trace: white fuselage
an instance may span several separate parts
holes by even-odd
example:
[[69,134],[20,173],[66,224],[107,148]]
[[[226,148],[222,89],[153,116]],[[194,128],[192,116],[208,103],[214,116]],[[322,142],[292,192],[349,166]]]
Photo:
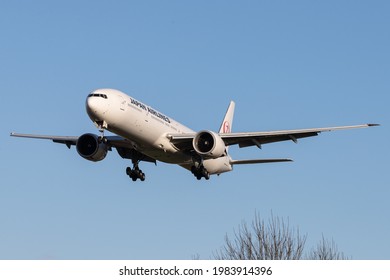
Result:
[[[171,134],[192,133],[196,132],[147,105],[127,95],[120,91],[112,89],[98,89],[91,93],[86,100],[86,109],[89,116],[94,123],[130,141],[136,150],[143,153],[148,156],[162,162],[184,165],[190,164],[194,161],[191,156],[182,152],[172,145],[167,135]],[[230,157],[226,156],[217,159],[205,160],[204,163],[210,174],[216,174],[232,170],[230,163]]]

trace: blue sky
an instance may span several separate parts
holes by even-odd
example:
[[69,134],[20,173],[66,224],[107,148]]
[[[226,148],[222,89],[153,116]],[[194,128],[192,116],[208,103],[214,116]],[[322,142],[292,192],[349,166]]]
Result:
[[[390,42],[390,5],[388,1],[59,1],[12,1],[0,5],[0,82],[2,106],[0,209],[0,259],[189,259],[198,253],[202,259],[208,259],[223,245],[225,233],[231,234],[243,220],[250,222],[256,210],[266,219],[272,214],[286,218],[308,236],[308,249],[324,236],[335,241],[341,251],[355,259],[390,259],[390,211],[389,140]],[[80,135],[86,132],[97,132],[85,111],[85,98],[91,90],[103,87],[118,88],[195,130],[218,128],[230,100],[237,101],[233,131],[240,132],[358,124],[371,122],[382,123],[382,127],[327,133],[295,143],[265,144],[263,148],[230,149],[233,158],[291,157],[296,162],[253,166],[237,166],[233,172],[200,183],[186,170],[167,164],[141,164],[148,180],[134,184],[124,173],[129,163],[113,151],[103,162],[95,163],[81,159],[74,148],[69,151],[65,146],[42,140],[17,139],[9,137],[10,131],[57,135]]]

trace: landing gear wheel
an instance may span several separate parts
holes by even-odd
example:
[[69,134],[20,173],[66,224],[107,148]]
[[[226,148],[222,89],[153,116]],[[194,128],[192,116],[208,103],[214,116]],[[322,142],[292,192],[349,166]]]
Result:
[[191,167],[191,171],[197,179],[197,180],[201,180],[202,178],[206,178],[204,179],[209,180],[210,178],[210,173],[205,169],[203,165],[202,165],[198,167],[198,168],[194,166]]
[[140,175],[140,180],[143,181],[145,181],[145,175],[142,171]]
[[126,168],[126,173],[132,180],[133,181],[137,181],[137,179],[140,179],[141,181],[145,181],[145,173],[142,172],[142,170],[140,170],[138,166],[138,162],[135,162],[134,165],[133,169],[132,169],[129,167]]

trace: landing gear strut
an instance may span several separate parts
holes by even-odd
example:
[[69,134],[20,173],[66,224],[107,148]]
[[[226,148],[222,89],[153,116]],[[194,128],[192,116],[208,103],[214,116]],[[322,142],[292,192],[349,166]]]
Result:
[[207,171],[203,165],[204,164],[202,164],[197,167],[196,166],[192,166],[191,171],[198,180],[200,180],[204,177],[207,181],[208,180],[210,179],[210,175],[208,171]]
[[141,172],[143,171],[139,169],[139,161],[137,160],[133,160],[133,167],[132,169],[129,167],[126,168],[126,173],[133,181],[137,181],[135,180],[140,179],[141,181],[145,181],[145,173]]
[[106,122],[104,121],[96,121],[95,123],[100,133],[100,135],[98,139],[99,141],[99,143],[107,143],[107,140],[104,135],[105,130],[108,126]]

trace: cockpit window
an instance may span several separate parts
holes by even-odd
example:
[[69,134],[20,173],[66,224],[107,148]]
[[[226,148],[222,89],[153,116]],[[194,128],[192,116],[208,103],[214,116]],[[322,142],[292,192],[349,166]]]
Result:
[[107,95],[106,94],[102,94],[92,93],[87,96],[89,97],[100,97],[106,99],[107,99]]

